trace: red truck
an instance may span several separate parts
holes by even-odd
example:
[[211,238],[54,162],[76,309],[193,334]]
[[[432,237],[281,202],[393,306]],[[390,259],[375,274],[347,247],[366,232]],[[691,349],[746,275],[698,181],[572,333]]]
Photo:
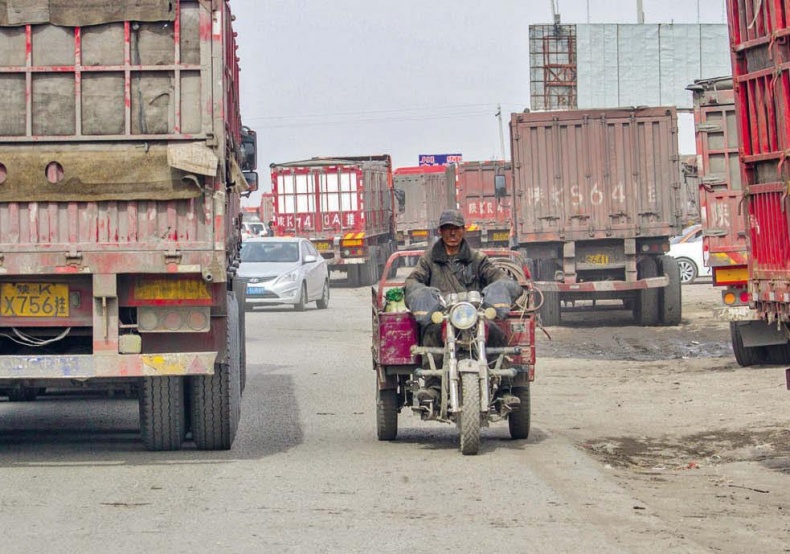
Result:
[[537,287],[543,292],[541,315],[543,325],[558,325],[561,321],[562,302],[592,301],[593,307],[599,300],[618,300],[632,312],[636,322],[643,325],[678,325],[681,318],[680,274],[676,260],[668,256],[669,238],[679,231],[682,217],[677,136],[677,116],[673,107],[521,113],[512,114],[510,126],[513,175],[513,220],[518,247],[532,262]]
[[[790,121],[788,117],[790,70],[790,45],[785,38],[790,32],[790,7],[784,2],[767,3],[750,0],[727,0],[727,8],[733,73],[735,110],[739,137],[740,176],[743,190],[742,212],[745,218],[748,283],[746,299],[760,321],[732,322],[733,345],[737,360],[743,365],[765,362],[790,363],[790,187],[790,166],[787,162],[787,153],[790,143]],[[790,369],[786,377],[790,389]]]
[[376,282],[389,256],[397,250],[392,166],[389,154],[330,158],[321,158],[271,165],[272,190],[275,198],[275,233],[279,236],[296,236],[308,238],[329,264],[330,270],[346,272],[351,286],[369,286]]
[[722,289],[722,306],[713,311],[717,318],[730,322],[731,338],[736,360],[742,366],[752,365],[765,357],[760,355],[764,345],[754,345],[753,340],[764,332],[764,325],[756,311],[749,308],[747,232],[743,206],[744,200],[742,176],[739,164],[739,145],[732,75],[696,81],[687,88],[693,92],[697,151],[697,164],[701,220],[703,231],[703,250],[707,265],[711,267],[713,285]]
[[466,240],[474,247],[499,248],[507,248],[511,246],[511,198],[506,192],[512,180],[512,172],[510,163],[502,161],[486,161],[484,162],[462,162],[457,167],[457,195],[458,205],[465,217],[467,224]]
[[397,246],[402,249],[411,249],[430,246],[437,237],[436,231],[441,213],[447,209],[455,208],[455,172],[452,166],[417,166],[396,169],[393,177],[396,201]]
[[238,424],[245,369],[244,320],[234,274],[240,251],[240,196],[250,188],[242,172],[255,167],[255,134],[241,125],[238,94],[238,61],[228,2],[173,0],[148,3],[96,0],[88,11],[58,6],[42,0],[15,11],[13,21],[0,19],[0,114],[0,344],[0,392],[12,400],[31,401],[50,388],[132,389],[139,397],[142,441],[148,450],[176,450],[190,431],[198,449],[229,449],[233,443]]

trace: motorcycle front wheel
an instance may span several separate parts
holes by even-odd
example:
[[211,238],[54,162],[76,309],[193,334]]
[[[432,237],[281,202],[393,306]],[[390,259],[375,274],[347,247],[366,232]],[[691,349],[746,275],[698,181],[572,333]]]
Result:
[[459,417],[460,439],[460,449],[463,455],[474,455],[479,452],[480,442],[480,383],[478,375],[474,373],[464,373],[461,375],[462,397],[462,403],[461,412]]

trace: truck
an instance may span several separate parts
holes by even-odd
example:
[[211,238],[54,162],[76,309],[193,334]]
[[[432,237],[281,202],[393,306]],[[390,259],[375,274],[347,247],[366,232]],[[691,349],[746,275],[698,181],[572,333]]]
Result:
[[760,355],[763,346],[755,343],[766,328],[756,312],[749,307],[747,229],[747,221],[743,214],[744,190],[739,162],[739,147],[734,90],[732,75],[698,80],[688,87],[693,94],[700,210],[703,233],[703,252],[706,264],[711,268],[713,286],[721,289],[722,305],[713,310],[716,318],[730,323],[730,336],[736,360],[742,366],[753,365],[765,357]]
[[275,232],[276,236],[294,236],[308,238],[329,264],[330,271],[345,272],[350,286],[369,286],[376,283],[389,256],[397,250],[392,165],[390,155],[385,154],[365,156],[317,157],[308,160],[271,164],[272,191],[274,196]]
[[[731,323],[732,341],[736,359],[742,366],[766,362],[790,363],[790,187],[790,167],[787,163],[787,151],[790,138],[786,110],[790,97],[787,62],[790,58],[790,45],[782,38],[790,32],[785,5],[781,3],[754,3],[748,0],[726,0],[730,41],[735,112],[737,124],[740,178],[743,195],[740,212],[744,218],[748,275],[745,294],[739,295],[738,300],[747,302],[756,319],[736,320]],[[790,370],[787,371],[787,384],[790,389]]]
[[396,201],[397,244],[399,249],[424,248],[433,244],[437,237],[436,231],[441,213],[445,210],[456,208],[455,169],[451,166],[417,166],[397,168],[393,177]]
[[139,398],[140,434],[145,448],[156,451],[180,449],[188,433],[199,450],[231,449],[238,428],[245,375],[245,325],[235,272],[240,252],[240,196],[257,186],[255,132],[242,126],[238,94],[239,68],[230,9],[226,1],[169,0],[147,2],[93,1],[90,11],[33,0],[12,10],[0,8],[0,224],[0,392],[13,401],[30,401],[52,389],[126,390]]
[[576,306],[577,302],[597,307],[599,301],[614,300],[632,312],[635,322],[642,325],[678,325],[682,316],[680,277],[677,262],[667,255],[670,237],[676,235],[681,225],[680,177],[677,138],[677,115],[674,107],[647,107],[515,113],[511,115],[510,130],[513,176],[511,195],[513,202],[514,245],[530,259],[537,286],[543,295],[540,313],[543,326],[560,325],[563,307]]
[[459,210],[464,214],[467,230],[465,239],[475,248],[507,248],[511,246],[511,198],[507,193],[508,184],[512,182],[512,171],[510,163],[502,160],[461,162],[457,167],[457,198]]

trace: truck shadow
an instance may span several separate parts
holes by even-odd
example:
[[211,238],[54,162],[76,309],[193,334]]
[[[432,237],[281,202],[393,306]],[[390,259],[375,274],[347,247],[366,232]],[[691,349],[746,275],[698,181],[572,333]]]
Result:
[[[432,451],[459,450],[459,436],[456,427],[450,425],[442,426],[434,422],[426,422],[424,427],[411,427],[399,430],[398,437],[395,443],[418,445],[420,449]],[[481,430],[480,454],[504,449],[511,450],[523,450],[540,443],[549,438],[548,434],[533,426],[528,440],[514,440],[510,438],[507,423],[499,423]]]
[[147,465],[189,463],[222,463],[242,460],[259,459],[287,451],[303,442],[298,406],[291,376],[256,373],[256,365],[250,365],[246,388],[242,402],[242,417],[233,447],[230,451],[198,451],[192,441],[186,441],[179,452],[147,452],[140,439],[137,399],[111,399],[94,395],[77,394],[46,395],[31,403],[16,403],[0,402],[0,468],[32,464],[39,466],[77,464],[82,466],[101,465]]

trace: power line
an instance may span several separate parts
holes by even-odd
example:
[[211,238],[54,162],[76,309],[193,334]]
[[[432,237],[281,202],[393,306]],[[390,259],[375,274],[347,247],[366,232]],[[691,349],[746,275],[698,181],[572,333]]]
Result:
[[[462,113],[435,115],[428,115],[417,117],[394,117],[372,118],[350,119],[330,121],[297,122],[289,123],[285,122],[279,123],[258,125],[258,128],[272,129],[281,128],[307,127],[314,126],[330,126],[362,123],[383,122],[427,121],[431,120],[452,119],[461,119],[491,117],[492,113],[488,111],[474,113],[470,112]],[[255,117],[253,119],[244,121],[256,121]]]

